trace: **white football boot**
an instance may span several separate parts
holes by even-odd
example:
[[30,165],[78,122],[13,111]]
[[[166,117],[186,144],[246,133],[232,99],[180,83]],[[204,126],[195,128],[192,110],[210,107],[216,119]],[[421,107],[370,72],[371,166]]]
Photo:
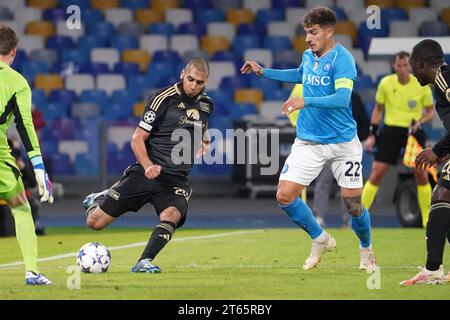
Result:
[[318,265],[321,260],[322,257],[325,252],[330,251],[336,248],[336,242],[334,238],[329,234],[324,231],[326,239],[322,242],[318,242],[313,240],[312,245],[311,253],[310,255],[306,260],[303,265],[303,269],[305,270],[309,270],[313,268]]

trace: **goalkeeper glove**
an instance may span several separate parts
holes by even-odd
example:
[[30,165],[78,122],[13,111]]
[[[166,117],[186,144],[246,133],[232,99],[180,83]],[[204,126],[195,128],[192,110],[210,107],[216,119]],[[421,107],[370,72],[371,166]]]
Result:
[[53,203],[53,199],[52,184],[45,169],[43,161],[41,156],[36,156],[31,159],[33,166],[36,179],[38,185],[39,193],[41,197],[40,201],[43,202]]

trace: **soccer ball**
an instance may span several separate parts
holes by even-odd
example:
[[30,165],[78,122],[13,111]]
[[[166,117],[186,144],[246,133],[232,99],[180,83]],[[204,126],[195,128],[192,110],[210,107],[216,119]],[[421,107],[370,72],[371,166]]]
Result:
[[88,273],[99,273],[106,272],[110,264],[111,259],[111,255],[109,251],[105,246],[100,243],[96,242],[91,242],[82,246],[79,251],[76,258],[77,264],[83,272]]

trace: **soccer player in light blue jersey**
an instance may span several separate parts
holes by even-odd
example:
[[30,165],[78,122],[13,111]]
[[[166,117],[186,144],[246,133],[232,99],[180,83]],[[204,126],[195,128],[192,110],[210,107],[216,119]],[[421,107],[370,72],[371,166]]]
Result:
[[240,71],[245,74],[254,73],[260,76],[280,81],[303,84],[303,98],[291,97],[282,105],[282,114],[288,114],[296,110],[301,109],[297,122],[296,131],[297,136],[280,175],[276,199],[280,206],[298,226],[305,230],[313,240],[311,253],[302,267],[307,270],[317,266],[325,252],[335,248],[336,240],[319,226],[307,204],[298,197],[299,193],[317,177],[325,165],[330,165],[334,175],[341,189],[341,195],[344,200],[352,221],[352,227],[360,243],[360,269],[371,270],[376,268],[371,242],[371,226],[369,212],[362,206],[361,197],[363,184],[362,175],[362,146],[357,136],[356,124],[352,116],[351,105],[351,94],[357,74],[354,59],[348,50],[340,44],[336,44],[333,38],[336,24],[336,16],[334,11],[325,7],[318,7],[311,10],[304,19],[303,24],[309,49],[304,51],[301,64],[298,69],[280,70],[264,68],[254,61],[246,61]]

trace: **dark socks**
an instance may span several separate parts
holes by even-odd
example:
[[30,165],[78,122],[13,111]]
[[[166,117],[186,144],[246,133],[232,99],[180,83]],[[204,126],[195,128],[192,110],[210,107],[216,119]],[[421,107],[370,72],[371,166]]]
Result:
[[153,260],[156,256],[164,247],[171,239],[173,234],[175,231],[176,224],[172,222],[168,221],[161,221],[154,229],[148,242],[139,260],[148,259]]
[[426,268],[431,271],[437,271],[442,263],[446,239],[449,235],[450,225],[450,203],[439,202],[431,205],[429,219],[426,232],[427,240],[427,259]]

